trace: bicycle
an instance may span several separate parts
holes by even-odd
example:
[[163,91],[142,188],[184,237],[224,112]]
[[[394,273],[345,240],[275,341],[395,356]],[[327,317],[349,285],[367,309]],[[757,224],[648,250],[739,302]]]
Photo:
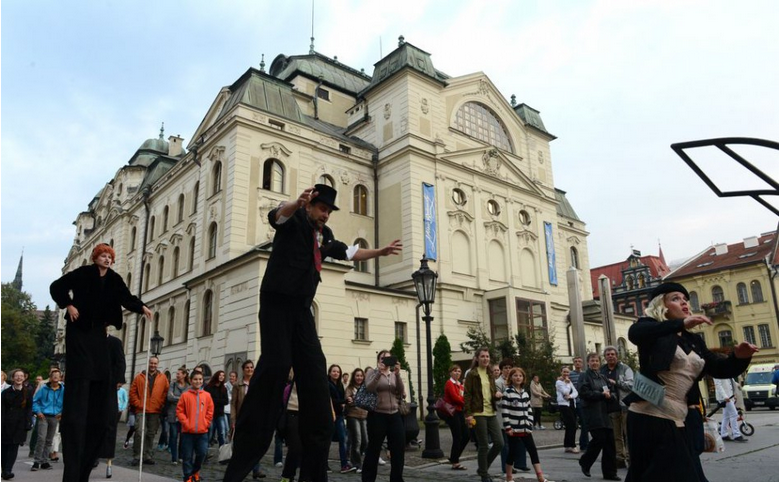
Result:
[[[738,416],[737,421],[741,434],[747,436],[751,436],[755,433],[755,429],[753,425],[745,420],[744,415],[744,411],[741,409],[737,409]],[[718,410],[725,407],[725,402],[718,404],[716,408],[709,413],[705,418],[709,418],[716,414]]]

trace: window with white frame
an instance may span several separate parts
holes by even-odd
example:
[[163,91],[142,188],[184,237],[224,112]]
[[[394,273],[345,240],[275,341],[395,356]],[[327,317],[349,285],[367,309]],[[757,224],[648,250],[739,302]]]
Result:
[[753,326],[744,326],[743,329],[743,334],[744,340],[751,344],[756,345],[756,340],[755,331]]
[[368,319],[364,318],[354,318],[354,340],[366,341],[369,340],[368,323]]
[[758,326],[761,346],[763,348],[772,348],[773,346],[771,337],[770,328],[768,324],[762,324]]
[[407,336],[407,323],[405,322],[396,321],[394,324],[395,335],[395,339],[399,339],[402,343],[406,344],[408,343]]

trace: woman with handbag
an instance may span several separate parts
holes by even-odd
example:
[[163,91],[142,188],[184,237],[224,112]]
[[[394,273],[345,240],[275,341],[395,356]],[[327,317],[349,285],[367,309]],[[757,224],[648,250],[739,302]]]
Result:
[[539,380],[539,375],[533,375],[530,385],[530,389],[531,393],[530,402],[533,413],[533,429],[542,430],[546,428],[541,424],[541,417],[544,399],[551,399],[551,397],[544,389]]
[[613,390],[614,386],[609,383],[606,377],[599,373],[600,363],[600,356],[596,353],[589,353],[587,357],[588,369],[580,380],[578,390],[582,403],[585,420],[584,424],[592,436],[586,452],[580,457],[579,462],[583,474],[587,477],[591,476],[590,469],[600,453],[602,457],[601,466],[604,480],[621,480],[617,475],[617,465],[615,459],[615,443],[612,423],[609,417],[609,412],[619,411],[620,407]]
[[377,394],[377,402],[374,410],[369,411],[367,419],[368,437],[368,444],[362,468],[362,482],[375,482],[381,449],[385,438],[388,443],[388,447],[391,457],[391,464],[390,481],[403,481],[403,475],[405,439],[405,430],[402,416],[400,412],[400,401],[405,399],[403,383],[399,374],[400,370],[399,362],[386,350],[381,350],[377,356],[377,367],[366,376],[366,390]]
[[[496,415],[496,403],[503,395],[496,388],[495,380],[490,373],[490,355],[487,347],[477,350],[469,373],[465,380],[465,408],[466,420],[475,425],[476,436],[478,443],[478,473],[483,481],[492,481],[489,471],[489,466],[500,453],[504,443],[502,433]],[[492,447],[488,446],[491,437]]]
[[452,437],[452,445],[449,460],[453,470],[464,470],[468,469],[464,465],[460,464],[460,457],[468,443],[470,438],[469,429],[464,417],[464,387],[460,380],[462,372],[461,368],[457,365],[453,365],[450,369],[450,379],[445,383],[443,396],[441,399],[442,404],[439,408],[439,413],[447,423],[450,429]]
[[345,412],[346,422],[349,437],[348,444],[350,451],[350,457],[352,465],[357,468],[357,473],[361,473],[362,456],[365,452],[367,447],[367,421],[368,411],[357,406],[353,398],[364,381],[365,375],[361,368],[356,368],[352,373],[348,385],[345,390],[346,404]]

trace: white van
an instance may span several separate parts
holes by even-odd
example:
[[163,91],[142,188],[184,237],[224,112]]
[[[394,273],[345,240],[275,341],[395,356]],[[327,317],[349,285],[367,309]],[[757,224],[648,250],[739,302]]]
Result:
[[742,390],[747,411],[755,407],[768,407],[772,410],[778,407],[778,396],[775,395],[776,386],[771,383],[773,370],[776,364],[769,363],[765,364],[757,364],[749,366]]

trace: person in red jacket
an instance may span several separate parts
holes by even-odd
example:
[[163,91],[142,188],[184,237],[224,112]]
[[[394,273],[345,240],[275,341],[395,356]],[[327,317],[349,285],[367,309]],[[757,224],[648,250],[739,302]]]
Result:
[[452,446],[449,461],[452,465],[452,469],[457,470],[464,470],[467,468],[460,464],[460,457],[470,439],[469,429],[465,420],[463,411],[464,407],[464,387],[460,380],[462,372],[461,368],[457,365],[453,365],[450,370],[450,379],[445,383],[443,399],[449,404],[453,405],[455,410],[452,416],[444,416],[451,431],[452,437]]
[[[169,383],[166,375],[158,372],[158,357],[152,356],[149,360],[147,371],[140,372],[135,378],[131,386],[129,397],[130,404],[134,409],[136,417],[136,430],[134,440],[132,466],[137,466],[142,454],[141,449],[142,439],[144,444],[143,457],[143,464],[154,465],[153,454],[153,442],[160,426],[160,416],[163,412],[163,408],[167,398]],[[145,389],[146,391],[146,408],[145,405]],[[142,437],[142,427],[145,431]],[[146,423],[142,425],[142,418]]]
[[214,413],[214,403],[209,393],[201,389],[203,382],[203,374],[198,371],[193,371],[190,377],[191,388],[182,394],[177,405],[176,415],[182,429],[180,448],[180,455],[183,461],[183,470],[184,480],[188,482],[200,481],[199,472],[206,455],[209,444],[208,434]]

